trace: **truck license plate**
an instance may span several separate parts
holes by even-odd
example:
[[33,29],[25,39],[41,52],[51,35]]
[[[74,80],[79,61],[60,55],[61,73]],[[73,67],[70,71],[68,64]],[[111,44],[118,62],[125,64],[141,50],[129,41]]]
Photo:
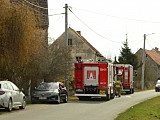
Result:
[[100,94],[105,94],[105,90],[100,90]]

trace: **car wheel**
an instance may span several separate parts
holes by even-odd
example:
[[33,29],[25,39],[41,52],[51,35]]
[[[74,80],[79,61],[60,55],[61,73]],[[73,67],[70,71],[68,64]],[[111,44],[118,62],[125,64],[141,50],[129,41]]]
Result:
[[156,92],[157,92],[156,88],[155,91]]
[[62,101],[65,103],[69,102],[68,101],[68,95],[66,95],[64,100]]
[[36,104],[36,102],[31,96],[31,104]]
[[9,99],[8,104],[7,111],[11,112],[13,107],[13,104],[11,99]]
[[58,95],[57,99],[57,103],[60,104],[61,98],[60,100],[60,95]]
[[25,109],[26,105],[26,102],[25,97],[22,102],[22,106],[18,107],[21,109]]

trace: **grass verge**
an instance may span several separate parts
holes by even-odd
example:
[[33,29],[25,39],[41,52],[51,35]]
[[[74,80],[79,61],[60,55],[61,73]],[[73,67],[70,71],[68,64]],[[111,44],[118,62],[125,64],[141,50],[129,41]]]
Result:
[[117,118],[114,120],[160,120],[160,96],[153,98],[145,101],[134,106],[130,108],[126,111],[123,113],[119,114]]
[[70,96],[68,99],[69,103],[71,101],[78,101],[79,99],[78,98],[74,96]]

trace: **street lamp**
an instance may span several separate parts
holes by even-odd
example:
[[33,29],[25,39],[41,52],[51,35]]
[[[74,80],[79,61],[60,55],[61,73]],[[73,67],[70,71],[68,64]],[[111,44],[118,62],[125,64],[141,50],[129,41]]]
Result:
[[146,34],[148,35],[144,34],[144,43],[143,47],[142,60],[142,70],[141,83],[141,88],[143,91],[144,87],[144,77],[145,63],[145,57],[146,55],[145,50],[145,46],[146,36],[151,35],[156,33],[152,33],[150,34]]

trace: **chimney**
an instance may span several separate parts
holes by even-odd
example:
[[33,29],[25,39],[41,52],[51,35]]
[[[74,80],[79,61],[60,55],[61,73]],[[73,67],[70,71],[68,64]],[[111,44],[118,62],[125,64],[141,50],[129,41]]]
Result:
[[159,48],[157,47],[155,47],[155,51],[159,51]]
[[81,35],[81,31],[77,31],[77,33]]

